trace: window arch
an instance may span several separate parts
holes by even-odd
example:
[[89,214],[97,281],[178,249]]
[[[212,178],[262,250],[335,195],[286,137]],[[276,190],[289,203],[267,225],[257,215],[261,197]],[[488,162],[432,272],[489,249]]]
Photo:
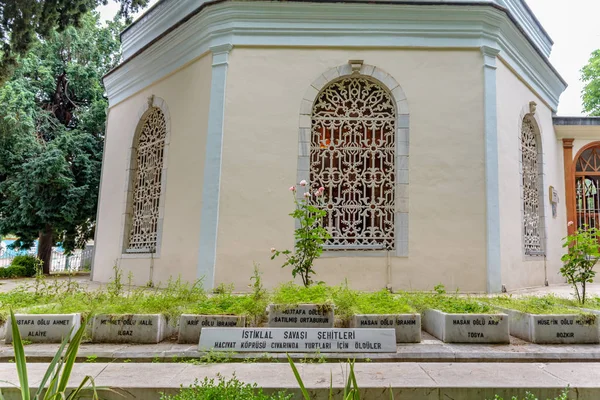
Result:
[[396,146],[396,108],[391,93],[375,80],[360,76],[349,76],[330,82],[318,95],[313,105],[311,118],[310,169],[309,181],[313,189],[324,187],[327,213],[324,224],[332,237],[327,244],[332,249],[391,250],[395,249],[395,192],[396,170],[395,162]]
[[147,110],[143,115],[137,130],[132,151],[131,169],[130,173],[131,179],[128,205],[129,209],[129,220],[126,247],[126,251],[132,253],[156,253],[159,245],[159,232],[162,221],[161,214],[161,201],[164,194],[164,165],[167,141],[167,117],[161,108],[151,105],[155,101],[152,97]]
[[520,148],[521,158],[521,171],[523,224],[522,228],[524,251],[526,256],[544,256],[544,232],[543,173],[542,157],[538,125],[532,114],[528,114],[522,119]]
[[574,162],[575,188],[575,204],[576,228],[593,227],[600,228],[600,143],[594,142],[581,149],[577,155]]

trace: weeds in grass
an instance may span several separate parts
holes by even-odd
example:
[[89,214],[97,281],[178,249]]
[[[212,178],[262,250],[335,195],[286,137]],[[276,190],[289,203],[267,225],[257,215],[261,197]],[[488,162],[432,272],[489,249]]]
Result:
[[[568,397],[569,389],[567,386],[567,388],[563,390],[561,394],[557,397],[554,398],[554,400],[568,400]],[[537,396],[530,392],[526,392],[526,394],[523,400],[539,400]],[[499,396],[500,395],[495,395],[494,400],[504,400],[503,397]],[[513,396],[512,395],[511,400],[520,400],[517,396]]]
[[252,385],[243,383],[238,380],[235,375],[230,379],[225,379],[222,375],[218,375],[216,380],[206,378],[200,383],[197,381],[192,385],[186,388],[182,387],[181,391],[177,394],[172,396],[161,394],[161,400],[291,400],[293,395],[284,393],[286,391],[279,391],[272,395],[264,394],[263,389],[256,386],[256,384]]
[[529,296],[515,297],[511,295],[505,295],[486,298],[482,298],[481,301],[490,304],[494,306],[511,309],[533,314],[574,314],[583,313],[581,310],[577,309],[578,303],[572,300],[566,299],[551,294],[544,296]]
[[420,312],[427,309],[435,309],[446,313],[455,314],[493,314],[497,313],[494,308],[489,305],[480,301],[480,298],[466,297],[461,297],[457,293],[453,295],[447,294],[443,285],[436,285],[434,289],[434,293],[418,292],[404,293],[409,303]]

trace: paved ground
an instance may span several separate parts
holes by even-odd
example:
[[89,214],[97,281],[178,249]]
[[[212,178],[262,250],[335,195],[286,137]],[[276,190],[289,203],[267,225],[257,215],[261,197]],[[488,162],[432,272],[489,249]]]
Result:
[[[389,399],[389,388],[393,387],[395,399],[410,400],[472,400],[493,399],[496,393],[508,398],[532,389],[539,398],[555,397],[561,389],[571,386],[571,399],[591,400],[600,398],[600,363],[576,364],[548,364],[528,363],[524,364],[462,363],[362,363],[355,366],[357,381],[364,398],[370,400]],[[151,363],[139,364],[76,364],[69,385],[75,387],[87,375],[94,377],[96,385],[122,389],[139,399],[150,400],[160,399],[160,392],[175,393],[181,385],[187,386],[205,377],[214,378],[219,374],[230,378],[234,373],[239,380],[269,389],[298,388],[290,367],[279,363],[255,364],[218,364],[202,365]],[[345,382],[346,368],[343,364],[298,364],[298,368],[306,386],[314,395],[313,399],[326,399],[331,379],[336,392],[340,391]],[[15,364],[0,364],[0,385],[8,400],[17,399],[18,391],[11,384],[18,384]],[[47,365],[33,364],[29,370],[29,381],[32,386],[39,384]],[[119,393],[104,393],[107,400],[130,398]]]
[[[397,353],[393,354],[323,354],[307,353],[291,354],[295,360],[305,360],[313,362],[336,361],[351,359],[375,362],[501,362],[505,363],[550,362],[600,362],[600,345],[540,345],[529,343],[513,337],[510,345],[476,344],[446,344],[423,331],[423,342],[418,344],[401,344],[397,346]],[[206,360],[206,354],[198,351],[195,345],[183,345],[170,342],[164,342],[153,345],[95,344],[83,344],[78,352],[79,361],[114,362],[150,362],[157,361],[170,363],[185,360]],[[238,353],[214,353],[213,357],[219,357],[231,362],[241,362],[254,361],[267,362],[276,360],[285,362],[286,358],[285,354]],[[29,362],[49,362],[58,348],[58,344],[30,344],[25,347]],[[12,360],[14,355],[11,345],[0,344],[0,363]]]

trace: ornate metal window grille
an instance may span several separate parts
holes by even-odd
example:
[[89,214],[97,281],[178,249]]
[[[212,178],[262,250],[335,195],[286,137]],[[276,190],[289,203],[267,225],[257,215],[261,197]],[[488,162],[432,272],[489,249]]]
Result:
[[521,134],[522,185],[523,197],[523,228],[524,248],[525,254],[534,256],[543,255],[541,215],[540,208],[541,207],[540,200],[540,171],[539,154],[536,135],[536,129],[532,122],[527,117],[523,120]]
[[583,151],[575,163],[576,199],[576,218],[577,228],[583,229],[595,227],[600,229],[600,147],[594,146]]
[[310,157],[310,182],[313,190],[321,186],[325,188],[325,206],[328,213],[323,223],[332,237],[326,245],[331,250],[361,250],[394,249],[395,176],[396,120],[396,110],[391,94],[377,83],[362,77],[348,77],[331,83],[322,90],[313,104]]
[[159,205],[161,194],[161,190],[166,130],[166,122],[164,113],[157,107],[151,109],[143,122],[137,143],[134,150],[133,192],[132,196],[131,223],[127,251],[132,252],[140,252],[155,253],[157,245],[159,218]]

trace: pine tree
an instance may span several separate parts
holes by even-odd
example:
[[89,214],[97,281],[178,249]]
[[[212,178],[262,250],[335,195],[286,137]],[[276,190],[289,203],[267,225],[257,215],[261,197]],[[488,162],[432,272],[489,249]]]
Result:
[[124,25],[117,19],[105,26],[100,24],[98,15],[86,14],[81,17],[80,28],[68,27],[60,32],[54,29],[45,39],[33,44],[31,49],[19,62],[12,77],[0,90],[0,215],[0,234],[14,233],[20,238],[16,245],[27,248],[39,237],[38,256],[44,263],[44,272],[49,274],[52,246],[60,242],[67,252],[82,246],[93,236],[100,178],[107,103],[101,78],[108,70],[116,65],[119,59],[119,46],[118,34]]

